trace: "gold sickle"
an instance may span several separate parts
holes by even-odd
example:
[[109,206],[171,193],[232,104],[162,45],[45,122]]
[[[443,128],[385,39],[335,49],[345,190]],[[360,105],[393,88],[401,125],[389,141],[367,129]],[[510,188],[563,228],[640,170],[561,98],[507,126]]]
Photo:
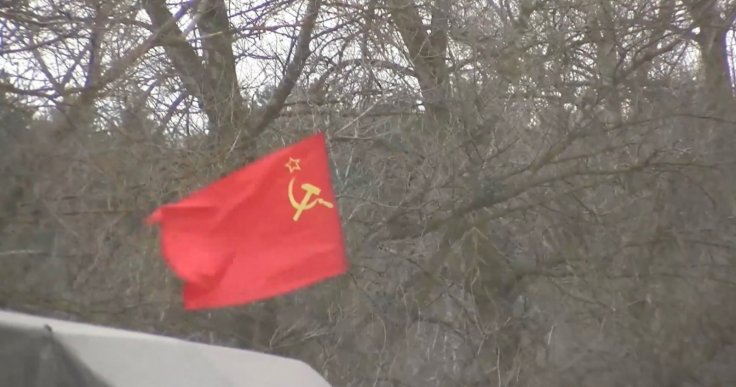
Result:
[[300,186],[305,193],[301,201],[302,202],[297,202],[293,193],[293,186],[295,179],[292,178],[289,183],[288,190],[288,195],[292,206],[296,211],[293,217],[293,221],[298,221],[303,211],[311,209],[318,204],[328,208],[333,208],[333,204],[320,198],[317,198],[310,202],[310,200],[313,196],[317,196],[321,193],[321,189],[311,184],[305,183]]

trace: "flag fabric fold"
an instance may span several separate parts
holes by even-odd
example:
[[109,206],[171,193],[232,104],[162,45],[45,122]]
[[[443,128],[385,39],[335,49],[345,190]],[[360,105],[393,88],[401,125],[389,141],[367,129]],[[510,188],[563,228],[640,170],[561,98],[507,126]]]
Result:
[[324,133],[318,133],[289,146],[279,149],[174,203],[161,206],[150,215],[146,222],[159,225],[161,253],[171,269],[184,282],[183,303],[187,309],[215,308],[255,302],[297,290],[346,272],[348,267],[337,203],[333,192]]

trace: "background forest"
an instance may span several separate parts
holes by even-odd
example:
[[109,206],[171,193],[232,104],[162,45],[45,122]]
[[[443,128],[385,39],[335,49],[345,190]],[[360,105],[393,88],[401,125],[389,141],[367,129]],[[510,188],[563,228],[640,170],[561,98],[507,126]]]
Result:
[[[68,318],[291,356],[308,362],[336,386],[612,386],[736,386],[736,114],[734,78],[736,0],[190,0],[3,0],[0,4],[0,307]],[[175,200],[242,165],[318,130],[327,132],[335,183],[351,261],[350,274],[290,295],[249,306],[202,312],[183,311],[179,284],[159,257],[157,232],[142,221],[158,205]]]

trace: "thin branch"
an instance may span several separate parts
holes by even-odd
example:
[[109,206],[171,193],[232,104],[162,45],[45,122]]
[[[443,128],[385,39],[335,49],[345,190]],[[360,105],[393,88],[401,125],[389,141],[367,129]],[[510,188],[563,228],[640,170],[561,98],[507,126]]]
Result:
[[282,79],[274,91],[270,99],[263,109],[263,110],[256,113],[255,123],[248,129],[248,139],[242,144],[248,144],[262,132],[264,131],[267,126],[277,118],[278,114],[282,109],[288,96],[295,85],[297,80],[301,74],[308,58],[311,53],[310,46],[313,31],[315,27],[321,3],[321,0],[310,0],[307,9],[306,14],[302,23],[302,28],[297,39],[296,47],[294,51],[294,56],[288,65]]

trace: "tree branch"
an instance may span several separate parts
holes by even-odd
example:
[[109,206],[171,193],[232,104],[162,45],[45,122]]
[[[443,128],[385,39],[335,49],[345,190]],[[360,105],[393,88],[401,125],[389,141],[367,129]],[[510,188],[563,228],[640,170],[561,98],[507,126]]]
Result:
[[[175,19],[168,9],[164,0],[147,0],[143,2],[143,6],[162,40],[166,41],[164,48],[173,65],[179,74],[183,83],[191,95],[195,96],[201,101],[205,101],[204,78],[205,70],[201,63],[200,59],[192,47],[187,44],[181,31],[175,23]],[[205,106],[205,112],[210,120],[215,120],[216,117],[212,111]]]
[[257,112],[252,124],[248,129],[248,138],[243,144],[249,144],[256,137],[265,130],[268,125],[275,120],[282,109],[288,96],[295,85],[297,80],[301,74],[308,58],[311,53],[310,46],[313,31],[315,27],[321,3],[321,0],[310,0],[307,9],[306,14],[302,22],[302,28],[297,39],[294,55],[290,63],[289,63],[279,84],[274,91],[271,97],[263,109]]
[[411,69],[389,61],[377,59],[350,59],[342,61],[327,69],[320,77],[310,88],[310,95],[314,95],[318,94],[324,86],[330,76],[343,70],[351,66],[369,66],[381,68],[393,71],[400,75],[415,77],[417,76],[415,71]]

